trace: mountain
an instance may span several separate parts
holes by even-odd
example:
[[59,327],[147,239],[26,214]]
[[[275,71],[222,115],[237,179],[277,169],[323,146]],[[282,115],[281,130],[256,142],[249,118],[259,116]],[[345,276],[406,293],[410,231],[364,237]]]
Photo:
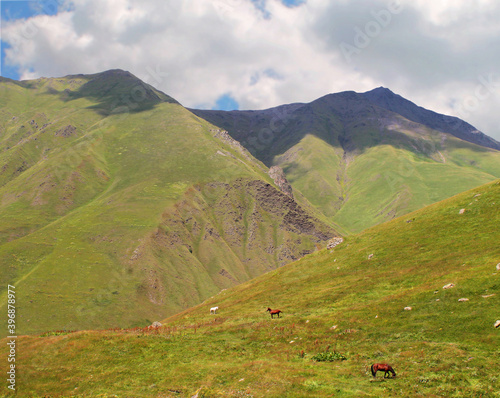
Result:
[[8,283],[16,286],[19,306],[18,330],[27,333],[49,330],[144,325],[192,306],[225,289],[295,260],[324,246],[327,240],[338,234],[332,226],[320,221],[306,203],[299,204],[292,195],[282,192],[268,174],[269,170],[223,131],[192,114],[172,98],[124,71],[112,70],[92,75],[79,75],[19,82],[3,78],[0,84],[0,218],[0,304],[6,312]]
[[423,125],[438,131],[451,134],[460,139],[482,146],[498,150],[500,150],[500,143],[492,138],[479,131],[474,127],[466,122],[458,118],[440,114],[418,106],[384,87],[380,87],[362,94],[368,100],[378,106],[398,114],[409,120]]
[[296,103],[258,111],[233,111],[191,110],[195,114],[226,130],[258,159],[268,166],[280,166],[294,191],[301,194],[330,221],[334,222],[348,232],[359,232],[366,228],[391,219],[500,177],[500,154],[497,142],[481,133],[465,122],[429,111],[419,107],[386,89],[380,88],[366,93],[345,92],[327,95],[308,104]]
[[[16,362],[22,370],[18,375],[18,384],[27,395],[36,396],[47,394],[94,396],[110,394],[139,397],[164,396],[257,397],[342,397],[379,396],[409,397],[494,396],[500,388],[498,375],[499,329],[494,326],[499,317],[500,237],[500,179],[347,238],[332,250],[324,249],[246,283],[219,293],[202,304],[163,321],[161,328],[47,333],[40,336],[23,336],[18,339],[20,349]],[[369,367],[375,363],[390,363],[398,374],[396,378],[384,379],[382,374],[372,377]],[[271,319],[266,307],[282,310],[282,317]],[[7,357],[9,349],[4,338],[0,345],[0,355]],[[216,315],[210,314],[210,307],[219,307]],[[6,371],[6,361],[0,369]]]
[[5,309],[7,304],[6,286],[13,283],[19,289],[19,328],[26,334],[48,330],[143,326],[197,304],[221,291],[278,268],[326,246],[329,238],[365,229],[500,176],[500,152],[468,142],[403,117],[354,92],[327,95],[309,104],[293,104],[262,111],[226,112],[188,110],[172,98],[121,69],[90,75],[76,75],[19,82],[7,79],[0,80],[0,282],[0,306]]

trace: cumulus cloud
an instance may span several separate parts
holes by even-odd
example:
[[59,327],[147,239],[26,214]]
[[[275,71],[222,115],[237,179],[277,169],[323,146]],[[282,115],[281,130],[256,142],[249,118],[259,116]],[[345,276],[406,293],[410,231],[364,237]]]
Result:
[[74,0],[63,4],[56,15],[39,15],[28,19],[3,21],[1,38],[12,47],[6,51],[7,62],[17,65],[23,78],[97,72],[113,68],[126,69],[190,107],[213,108],[222,97],[235,99],[241,109],[259,109],[292,102],[308,102],[328,93],[346,90],[365,91],[382,85],[427,108],[464,118],[489,135],[500,141],[500,130],[495,112],[500,102],[500,75],[498,71],[500,40],[500,4],[494,0],[462,0],[434,2],[423,0],[402,1],[388,0],[283,0],[110,0],[105,2],[94,0]]

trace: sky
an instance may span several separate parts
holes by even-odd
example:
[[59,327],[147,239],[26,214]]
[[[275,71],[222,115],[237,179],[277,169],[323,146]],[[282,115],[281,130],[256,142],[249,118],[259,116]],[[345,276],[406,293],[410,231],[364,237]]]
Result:
[[382,85],[425,108],[464,119],[486,134],[500,141],[500,2],[495,0],[189,0],[42,0],[38,1],[0,1],[1,75],[18,80],[92,73],[118,68],[128,71],[174,98],[186,107],[210,109],[263,109],[287,103],[312,101],[326,94],[349,90],[364,92]]

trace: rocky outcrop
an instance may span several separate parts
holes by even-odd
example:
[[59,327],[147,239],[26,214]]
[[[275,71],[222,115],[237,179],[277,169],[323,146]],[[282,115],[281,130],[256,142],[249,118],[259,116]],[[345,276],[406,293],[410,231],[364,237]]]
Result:
[[219,291],[239,284],[296,260],[325,246],[328,239],[338,234],[335,230],[310,214],[291,198],[266,181],[247,178],[240,178],[229,182],[215,181],[193,185],[175,205],[166,209],[162,216],[163,220],[140,244],[130,248],[126,262],[132,273],[142,275],[141,283],[137,289],[138,294],[163,311],[167,306],[170,314],[198,304]]
[[255,163],[255,159],[251,155],[246,148],[242,146],[240,142],[231,137],[228,132],[222,129],[213,129],[209,130],[214,134],[214,137],[220,139],[220,140],[234,148],[248,160],[253,163]]
[[71,125],[68,125],[59,129],[55,132],[55,136],[64,137],[69,137],[76,134],[76,127],[75,127]]
[[335,237],[331,239],[330,239],[327,244],[327,249],[330,250],[334,248],[340,244],[343,243],[344,239],[340,237]]
[[276,185],[280,188],[283,193],[287,195],[291,198],[293,199],[293,194],[292,187],[286,178],[285,174],[282,168],[278,166],[272,166],[269,170],[268,174],[273,180]]
[[[336,231],[310,214],[291,198],[266,181],[249,179],[237,179],[230,183],[212,182],[194,186],[175,207],[166,211],[162,222],[144,245],[132,253],[129,262],[132,267],[149,267],[153,270],[171,268],[178,279],[172,278],[161,281],[161,287],[148,280],[144,282],[143,288],[148,297],[154,297],[156,303],[167,299],[160,297],[175,289],[181,280],[188,280],[192,290],[186,289],[182,292],[183,301],[177,304],[180,309],[196,304],[206,297],[205,293],[198,295],[202,288],[213,291],[231,287],[296,260],[323,247],[330,237],[337,235]],[[193,286],[192,280],[199,281],[201,287]],[[142,261],[134,261],[139,255]]]

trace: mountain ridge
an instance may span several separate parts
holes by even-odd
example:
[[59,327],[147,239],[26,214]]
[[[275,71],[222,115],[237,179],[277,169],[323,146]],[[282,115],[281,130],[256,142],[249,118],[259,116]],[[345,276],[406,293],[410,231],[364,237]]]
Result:
[[451,133],[457,137],[473,143],[493,149],[500,150],[500,143],[492,138],[481,132],[476,128],[468,123],[456,117],[444,115],[438,113],[419,106],[386,88],[380,87],[361,94],[370,101],[386,109],[397,113],[412,121],[425,125],[439,131]]
[[[300,192],[330,220],[352,232],[359,232],[363,229],[494,179],[500,177],[500,151],[479,144],[484,140],[479,133],[469,133],[475,129],[464,122],[463,135],[477,139],[475,144],[456,136],[456,131],[443,132],[430,127],[443,120],[449,125],[450,117],[442,116],[424,125],[395,112],[375,103],[374,94],[384,94],[392,100],[397,97],[387,89],[377,89],[365,95],[350,91],[327,95],[308,103],[296,103],[258,111],[210,111],[190,109],[193,113],[228,132],[257,158],[269,167],[280,166],[295,192]],[[401,98],[404,105],[417,114],[418,106]],[[438,115],[431,111],[423,110],[424,114]],[[366,203],[370,196],[376,198],[372,203]],[[438,180],[449,180],[440,186]],[[487,139],[489,145],[495,141]],[[356,220],[361,216],[363,221]]]
[[[70,75],[66,78],[0,83],[0,182],[0,265],[3,284],[19,281],[24,315],[21,323],[26,331],[142,325],[190,307],[222,290],[281,266],[324,247],[328,238],[360,231],[500,176],[499,151],[475,145],[419,124],[376,105],[352,92],[324,97],[309,104],[294,104],[263,111],[212,114],[221,117],[213,124],[185,108],[175,100],[125,71],[114,70],[92,75]],[[48,304],[55,312],[43,311]]]

